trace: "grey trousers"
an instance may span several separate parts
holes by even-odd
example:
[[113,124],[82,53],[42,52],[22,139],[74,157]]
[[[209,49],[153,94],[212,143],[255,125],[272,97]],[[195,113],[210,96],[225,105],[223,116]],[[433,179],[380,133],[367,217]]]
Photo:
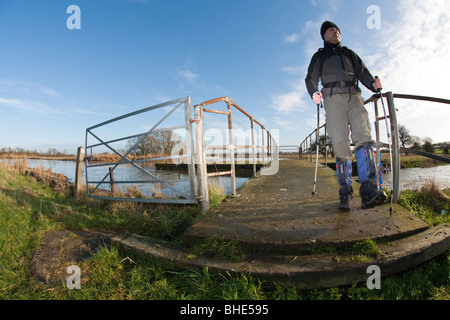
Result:
[[352,159],[352,153],[350,147],[350,134],[356,149],[364,143],[373,142],[371,134],[371,127],[368,113],[364,106],[361,94],[351,94],[351,99],[349,103],[350,94],[334,94],[330,97],[328,94],[324,95],[324,105],[326,112],[326,125],[327,131],[332,141],[335,157],[347,161]]

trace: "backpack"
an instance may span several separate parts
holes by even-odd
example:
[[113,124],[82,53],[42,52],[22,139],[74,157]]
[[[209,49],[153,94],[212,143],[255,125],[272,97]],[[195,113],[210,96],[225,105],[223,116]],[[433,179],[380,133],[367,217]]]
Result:
[[[325,60],[329,57],[336,54],[333,53],[332,55],[327,55],[327,54],[324,48],[323,47],[318,49],[319,61],[319,69],[320,75],[322,75],[323,65]],[[355,63],[354,58],[351,53],[351,50],[346,47],[347,46],[343,46],[341,47],[342,51],[342,55],[348,57],[352,64],[354,71],[356,71],[355,67]]]

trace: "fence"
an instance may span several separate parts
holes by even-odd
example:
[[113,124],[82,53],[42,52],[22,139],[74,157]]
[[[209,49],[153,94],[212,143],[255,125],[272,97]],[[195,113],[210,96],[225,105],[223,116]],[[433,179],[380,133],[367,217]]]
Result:
[[[126,114],[87,128],[85,146],[86,151],[85,160],[85,175],[87,193],[88,197],[100,199],[145,202],[183,203],[196,203],[193,143],[192,144],[191,107],[190,97],[185,97],[142,109],[131,113]],[[179,128],[182,136],[184,131],[184,142],[179,138],[176,150],[181,152],[174,152],[172,147],[169,155],[155,156],[155,154],[144,154],[137,156],[136,150],[151,137],[155,140],[158,136],[171,135]],[[186,162],[188,170],[188,183],[183,180],[169,180],[165,178],[161,178],[155,168],[154,163],[169,161],[176,163]],[[183,124],[162,128],[161,124],[169,118],[177,115],[176,120],[184,119]],[[125,167],[129,173],[132,168],[134,174],[128,173],[129,177],[117,174],[113,180],[114,173]],[[144,127],[156,121],[147,132],[135,133],[140,127]],[[104,159],[109,157],[108,153],[98,154],[94,150],[108,151],[115,155],[110,161]],[[123,123],[133,118],[141,124],[128,125]],[[131,132],[126,136],[116,137],[117,132]],[[122,192],[117,193],[114,189],[122,185]],[[106,192],[105,185],[110,185],[111,192]],[[183,187],[175,187],[179,182],[184,182]],[[151,114],[148,119],[144,119],[144,114]],[[106,140],[103,135],[113,137]],[[96,143],[89,143],[93,137]],[[132,191],[136,186],[139,190]],[[118,176],[123,178],[117,180]]]
[[[235,150],[247,150],[250,157],[245,161],[252,166],[253,173],[256,177],[258,164],[264,166],[261,170],[261,174],[274,174],[278,169],[278,148],[276,140],[266,128],[235,103],[228,97],[213,99],[194,106],[195,116],[191,119],[191,102],[189,96],[139,110],[95,125],[86,129],[85,155],[84,155],[87,196],[91,198],[127,201],[193,204],[199,202],[203,211],[209,211],[208,177],[226,175],[231,175],[231,193],[236,195],[236,160]],[[184,134],[184,139],[180,139],[171,150],[170,154],[157,157],[147,154],[137,157],[135,152],[142,143],[152,136],[166,132],[172,132],[180,128]],[[214,114],[227,116],[227,141],[219,145],[207,144],[205,140],[205,112]],[[162,161],[172,161],[176,166],[183,164],[187,165],[188,173],[188,192],[174,186],[180,180],[167,180],[159,176],[157,171],[150,163],[158,163]],[[164,110],[163,115],[149,130],[143,133],[133,133],[125,136],[106,138],[101,134],[122,133],[130,128],[129,124],[122,124],[129,119],[138,116],[141,122],[144,114],[152,114],[151,119],[156,119],[153,112]],[[235,143],[235,131],[233,124],[232,111],[233,107],[249,119],[251,143],[242,145]],[[219,172],[207,172],[207,164],[218,158],[212,154],[221,151],[223,157],[222,161],[230,165],[230,170]],[[118,179],[116,174],[123,165],[136,170],[145,179]],[[178,114],[183,116],[183,124],[163,128],[159,126],[167,119]],[[226,111],[208,109],[204,107],[223,101],[227,107]],[[113,160],[105,161],[105,155],[93,151],[102,148],[116,156]],[[171,192],[167,195],[153,192],[155,184]],[[138,185],[139,191],[145,189],[148,184],[152,189],[146,192],[139,192],[137,196],[128,186],[134,187]],[[259,126],[261,131],[260,135],[255,134],[255,124]],[[112,125],[117,125],[116,130],[106,128]],[[123,150],[123,141],[127,142],[127,149]],[[180,112],[180,106],[184,106],[184,113]],[[140,126],[130,126],[135,130]],[[195,135],[194,132],[193,123],[195,123]],[[95,139],[94,144],[89,141]],[[120,147],[113,145],[118,143]]]

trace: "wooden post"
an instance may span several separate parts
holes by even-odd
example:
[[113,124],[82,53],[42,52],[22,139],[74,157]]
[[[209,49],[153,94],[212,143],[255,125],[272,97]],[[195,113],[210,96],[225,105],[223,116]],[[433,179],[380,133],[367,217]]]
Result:
[[113,171],[113,167],[109,167],[110,183],[111,181],[110,186],[111,192],[113,193],[115,192],[114,175]]
[[78,147],[77,154],[76,164],[75,181],[75,198],[79,198],[82,187],[83,186],[82,181],[82,172],[83,168],[84,156],[85,151],[83,147]]
[[27,160],[25,157],[23,159],[22,170],[24,174],[27,170]]
[[201,105],[194,106],[195,138],[197,150],[197,161],[198,185],[199,189],[198,196],[202,212],[206,212],[209,211],[209,197],[208,190],[207,173],[206,154],[204,146],[204,129],[203,106]]

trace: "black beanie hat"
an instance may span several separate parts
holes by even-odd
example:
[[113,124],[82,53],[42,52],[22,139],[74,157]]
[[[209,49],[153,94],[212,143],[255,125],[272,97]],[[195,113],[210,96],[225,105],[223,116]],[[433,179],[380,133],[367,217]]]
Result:
[[322,39],[324,39],[323,37],[327,29],[332,28],[330,27],[334,27],[338,29],[340,33],[340,30],[335,23],[328,21],[324,21],[321,27],[320,33],[321,32]]

